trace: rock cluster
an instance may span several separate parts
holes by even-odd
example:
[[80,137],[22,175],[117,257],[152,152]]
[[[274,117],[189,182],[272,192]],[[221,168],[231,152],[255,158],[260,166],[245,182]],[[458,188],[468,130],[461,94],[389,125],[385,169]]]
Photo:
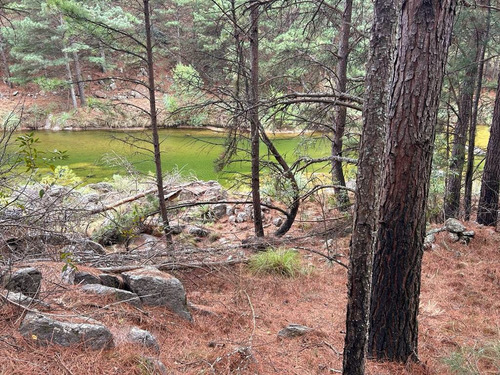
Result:
[[[114,346],[117,340],[109,328],[99,321],[83,316],[43,313],[35,310],[37,304],[50,309],[50,305],[36,299],[41,288],[42,276],[41,271],[33,267],[28,267],[9,272],[0,273],[0,285],[5,289],[3,294],[5,298],[14,303],[31,307],[23,320],[19,329],[20,333],[26,338],[41,345],[57,344],[63,346],[81,345],[86,348],[97,350],[108,349]],[[123,273],[121,277],[116,275],[106,274],[95,275],[90,273],[73,269],[66,270],[63,274],[63,281],[80,286],[83,292],[97,295],[110,297],[118,303],[126,303],[139,308],[146,306],[163,306],[175,313],[183,319],[192,320],[188,307],[185,290],[181,282],[176,278],[153,267],[145,267]],[[151,333],[138,327],[129,327],[127,333],[121,336],[126,342],[138,344],[158,352],[160,348],[155,336]]]
[[458,219],[450,218],[445,221],[444,227],[431,230],[432,231],[427,232],[424,242],[424,249],[431,249],[435,240],[435,234],[440,232],[447,231],[449,239],[453,242],[460,242],[463,244],[468,244],[475,235],[475,232],[472,230],[468,230]]

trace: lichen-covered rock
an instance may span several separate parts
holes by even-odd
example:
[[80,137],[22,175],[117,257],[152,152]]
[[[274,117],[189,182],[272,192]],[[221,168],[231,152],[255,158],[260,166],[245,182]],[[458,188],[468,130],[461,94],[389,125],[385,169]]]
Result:
[[160,348],[158,343],[154,335],[147,330],[143,330],[137,327],[132,327],[127,335],[127,340],[131,342],[140,344],[148,348],[150,348],[158,352]]
[[290,338],[295,337],[302,336],[311,331],[312,331],[312,329],[306,326],[305,326],[298,324],[289,324],[288,326],[282,329],[278,332],[278,337],[283,337]]
[[82,290],[88,293],[107,296],[112,296],[118,301],[123,301],[129,304],[137,307],[141,307],[141,301],[137,294],[125,290],[119,289],[98,284],[87,284],[82,286]]
[[122,273],[124,281],[128,286],[132,292],[136,293],[140,298],[143,304],[155,306],[165,306],[183,318],[190,320],[192,319],[187,307],[187,301],[185,291],[183,285],[178,279],[167,273],[161,271],[154,267],[144,267],[144,268]]
[[91,319],[82,318],[78,319],[72,318],[68,321],[55,320],[45,315],[29,312],[25,317],[19,329],[20,333],[27,339],[42,345],[55,344],[63,346],[82,345],[95,350],[111,348],[114,344],[112,335],[108,328]]
[[447,231],[454,233],[461,233],[465,231],[466,229],[464,225],[458,220],[453,218],[450,218],[445,221],[445,227]]
[[26,268],[22,268],[15,271],[11,274],[4,275],[4,288],[10,291],[15,292],[19,292],[26,296],[31,297],[36,297],[38,294],[40,289],[42,277],[41,271],[33,267]]

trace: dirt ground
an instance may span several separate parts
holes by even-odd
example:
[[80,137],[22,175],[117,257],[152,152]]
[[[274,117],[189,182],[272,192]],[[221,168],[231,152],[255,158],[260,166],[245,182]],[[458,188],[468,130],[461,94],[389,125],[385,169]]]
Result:
[[[306,274],[292,278],[252,274],[245,264],[214,267],[204,267],[172,272],[185,286],[194,319],[192,323],[182,320],[163,308],[147,307],[141,310],[124,304],[109,306],[109,301],[84,295],[77,286],[63,285],[60,280],[61,262],[44,262],[36,264],[44,275],[42,299],[51,305],[51,313],[82,314],[105,323],[117,337],[114,349],[94,352],[80,348],[42,347],[33,340],[24,339],[17,331],[24,313],[22,309],[4,302],[0,302],[0,374],[149,374],[160,373],[147,358],[157,358],[165,365],[169,374],[329,374],[341,372],[345,324],[346,288],[346,269],[338,264],[329,264],[322,256],[300,249],[303,265],[311,271]],[[367,374],[377,375],[408,374],[500,374],[500,234],[489,228],[479,227],[472,223],[466,223],[467,228],[476,231],[476,236],[469,245],[452,243],[445,233],[438,233],[433,249],[425,252],[423,264],[421,303],[419,319],[419,362],[399,365],[368,361]],[[119,334],[129,326],[137,326],[154,333],[160,345],[159,353],[122,341]],[[324,253],[323,244],[315,237],[299,239],[299,227],[288,238],[290,247],[314,249]],[[292,322],[314,328],[305,336],[294,338],[278,338],[278,331]],[[332,244],[341,255],[347,252],[348,237],[343,237]],[[462,359],[465,370],[454,370],[449,358]],[[483,349],[496,344],[496,355],[481,355]],[[251,250],[238,248],[232,252],[251,256]],[[80,265],[81,270],[94,270]]]

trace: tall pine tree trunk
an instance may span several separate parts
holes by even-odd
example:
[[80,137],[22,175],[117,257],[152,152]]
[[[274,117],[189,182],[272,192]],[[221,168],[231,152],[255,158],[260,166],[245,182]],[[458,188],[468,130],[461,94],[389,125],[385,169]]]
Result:
[[490,134],[486,155],[486,159],[481,184],[481,190],[477,218],[478,223],[490,226],[496,226],[498,219],[498,211],[500,180],[500,74],[499,76],[496,97]]
[[252,1],[250,5],[250,32],[249,36],[250,42],[250,50],[251,56],[250,58],[251,66],[249,112],[250,117],[251,139],[251,183],[254,223],[254,229],[256,237],[263,237],[264,235],[261,207],[260,188],[260,157],[259,153],[260,145],[259,127],[260,129],[259,108],[259,39],[259,1]]
[[167,243],[172,243],[172,236],[167,212],[164,192],[160,145],[158,130],[155,90],[154,67],[152,40],[151,34],[150,11],[149,0],[143,0],[143,4],[145,21],[146,43],[148,78],[148,84],[151,126],[152,131],[154,154],[154,159],[156,171],[156,179],[160,212]]
[[[342,24],[340,32],[340,39],[338,53],[338,61],[336,71],[337,86],[336,88],[339,93],[345,93],[347,88],[347,70],[349,51],[349,41],[351,28],[352,10],[352,0],[345,0],[345,7],[342,19]],[[343,140],[346,124],[347,112],[345,106],[338,106],[336,112],[334,120],[334,131],[331,152],[332,156],[342,156],[343,148]],[[343,186],[346,184],[341,160],[332,160],[332,172],[333,184]],[[349,198],[345,189],[335,189],[335,193],[337,198],[337,202],[340,207],[346,209],[349,203]]]
[[369,318],[373,251],[376,244],[376,235],[378,223],[380,187],[382,178],[384,148],[386,128],[388,94],[389,84],[391,80],[393,63],[392,56],[395,37],[396,7],[394,0],[376,0],[374,4],[374,17],[371,31],[370,52],[365,83],[365,97],[363,113],[363,130],[359,150],[354,223],[350,249],[350,259],[348,277],[348,299],[346,321],[346,332],[343,359],[343,375],[363,375],[365,366],[365,353],[367,341]]
[[368,350],[370,356],[376,359],[403,362],[418,359],[418,329],[417,318],[419,303],[421,268],[425,230],[425,210],[428,193],[439,98],[455,12],[456,0],[409,0],[402,3],[400,21],[388,118],[388,134],[385,152],[385,161],[380,210],[380,226],[378,232],[378,244],[374,255]]

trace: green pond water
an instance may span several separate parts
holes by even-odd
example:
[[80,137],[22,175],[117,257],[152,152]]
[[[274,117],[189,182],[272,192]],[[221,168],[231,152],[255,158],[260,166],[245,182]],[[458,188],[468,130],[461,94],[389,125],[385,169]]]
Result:
[[[134,168],[142,172],[154,171],[154,163],[150,144],[136,138],[150,136],[150,133],[138,132],[108,131],[63,131],[55,132],[37,131],[34,136],[40,140],[38,150],[50,151],[55,149],[67,151],[68,159],[56,161],[54,165],[67,165],[80,177],[84,178],[85,182],[91,182],[102,181],[116,174],[127,174],[127,169],[112,161],[120,157],[125,158],[132,164]],[[160,130],[163,169],[165,173],[179,170],[183,176],[195,175],[198,179],[207,180],[215,179],[224,182],[228,182],[233,178],[237,178],[233,172],[248,172],[250,168],[248,162],[240,162],[231,164],[224,173],[216,173],[214,166],[214,162],[224,149],[223,145],[225,138],[223,133],[201,130],[172,129],[174,130]],[[292,161],[296,159],[297,155],[307,155],[313,157],[327,156],[330,149],[328,140],[323,137],[303,137],[288,135],[281,135],[274,138],[276,146],[288,160]],[[242,159],[249,158],[241,153]]]
[[[124,158],[140,172],[155,171],[151,149],[151,145],[137,138],[151,137],[149,132],[129,131],[93,131],[62,131],[56,132],[42,131],[34,132],[39,141],[38,149],[48,151],[56,149],[67,151],[68,159],[56,161],[54,165],[67,165],[87,183],[101,181],[110,178],[115,174],[128,174],[127,168],[115,162],[118,157]],[[233,179],[241,177],[238,173],[249,173],[250,167],[248,162],[233,163],[223,173],[216,173],[214,166],[214,162],[224,149],[223,144],[226,136],[222,133],[204,130],[169,129],[160,131],[163,173],[179,171],[184,176],[194,175],[200,180],[218,180],[224,184],[230,184]],[[331,146],[326,137],[316,136],[300,136],[287,134],[275,135],[273,139],[276,146],[289,162],[293,162],[299,156],[321,157],[329,155]],[[489,134],[489,127],[482,125],[477,128],[476,145],[486,151]],[[354,177],[354,166],[347,166],[346,172]],[[318,172],[329,173],[329,167],[324,167]],[[248,155],[241,151],[241,159],[248,159]],[[248,145],[242,143],[243,149]],[[265,151],[265,145],[260,148]],[[128,143],[122,141],[128,139]]]

